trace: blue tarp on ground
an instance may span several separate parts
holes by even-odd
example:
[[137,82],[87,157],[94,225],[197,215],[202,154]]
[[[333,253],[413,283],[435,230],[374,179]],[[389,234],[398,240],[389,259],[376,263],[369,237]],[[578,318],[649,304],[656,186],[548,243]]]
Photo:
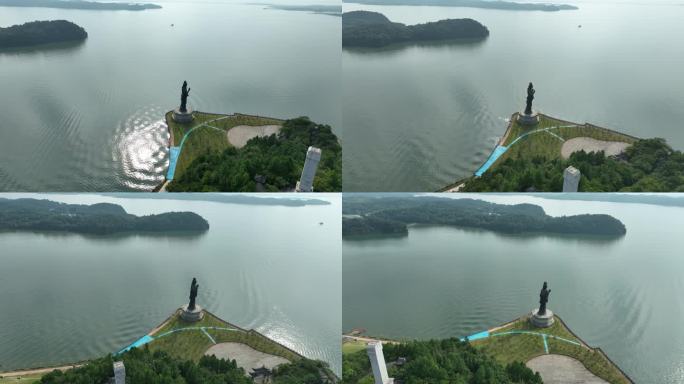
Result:
[[497,145],[497,146],[494,150],[490,155],[487,161],[475,172],[475,176],[479,177],[487,171],[494,162],[502,155],[507,151],[508,147],[504,146]]
[[179,156],[181,147],[171,147],[169,153],[169,165],[166,177],[168,181],[173,180],[174,177],[176,164]]
[[[477,333],[467,337],[466,339],[470,341],[473,341],[486,338],[489,337],[489,332],[487,331],[482,331],[484,332]],[[465,339],[461,339],[464,341],[465,341]]]
[[132,344],[127,347],[119,352],[118,354],[120,354],[126,352],[131,349],[135,347],[139,347],[148,343],[152,341],[154,339],[148,335],[145,335],[145,336],[139,339]]

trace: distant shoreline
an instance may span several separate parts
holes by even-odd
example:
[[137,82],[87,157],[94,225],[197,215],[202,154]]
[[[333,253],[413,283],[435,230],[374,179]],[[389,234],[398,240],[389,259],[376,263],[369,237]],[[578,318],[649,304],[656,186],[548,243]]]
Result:
[[106,11],[140,11],[152,9],[162,9],[160,5],[148,3],[134,3],[112,2],[103,2],[80,0],[61,1],[51,0],[0,0],[0,7],[42,8],[63,9],[85,10]]
[[506,1],[497,0],[493,1],[487,0],[358,0],[344,1],[342,3],[351,3],[367,5],[392,6],[426,6],[449,7],[458,7],[513,11],[532,11],[555,12],[569,10],[577,10],[580,8],[574,5],[562,4],[538,3],[529,3]]

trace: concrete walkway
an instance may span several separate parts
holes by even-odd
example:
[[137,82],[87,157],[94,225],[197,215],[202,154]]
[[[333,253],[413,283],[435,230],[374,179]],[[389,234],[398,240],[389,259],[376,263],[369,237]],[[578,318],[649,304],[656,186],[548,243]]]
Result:
[[198,129],[203,127],[207,127],[213,129],[223,132],[225,130],[211,126],[212,123],[232,117],[231,115],[227,115],[214,119],[208,121],[192,128],[187,132],[185,134],[181,140],[180,144],[169,148],[169,155],[170,159],[166,177],[167,181],[173,180],[175,174],[175,170],[177,163],[177,161],[181,154],[184,143],[191,133]]
[[203,333],[213,343],[211,344],[216,344],[216,342],[207,331],[208,330],[235,331],[240,331],[234,328],[220,327],[208,326],[206,327],[191,327],[179,328],[173,329],[162,334],[153,336],[149,334],[142,337],[131,344],[117,353],[117,355],[129,351],[130,349],[140,347],[153,341],[158,339],[178,332],[195,331],[199,331]]
[[562,142],[566,141],[560,136],[551,131],[557,129],[564,128],[577,127],[577,125],[565,125],[563,126],[556,126],[539,129],[524,133],[518,137],[512,142],[508,146],[498,145],[496,147],[490,155],[486,162],[475,172],[475,176],[479,177],[483,174],[511,147],[519,141],[524,138],[532,134],[541,133],[545,132],[560,140]]
[[526,364],[530,369],[540,374],[545,384],[608,384],[608,382],[596,376],[585,368],[581,362],[573,358],[562,355],[547,354],[529,360]]

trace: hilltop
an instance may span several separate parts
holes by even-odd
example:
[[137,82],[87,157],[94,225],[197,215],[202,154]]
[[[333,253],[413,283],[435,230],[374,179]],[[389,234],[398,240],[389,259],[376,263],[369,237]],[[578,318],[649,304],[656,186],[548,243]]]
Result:
[[391,21],[381,13],[365,11],[346,12],[342,15],[343,21],[343,30],[342,45],[346,47],[379,47],[391,44],[414,42],[423,42],[465,39],[483,39],[489,36],[489,29],[473,19],[448,19],[409,26]]

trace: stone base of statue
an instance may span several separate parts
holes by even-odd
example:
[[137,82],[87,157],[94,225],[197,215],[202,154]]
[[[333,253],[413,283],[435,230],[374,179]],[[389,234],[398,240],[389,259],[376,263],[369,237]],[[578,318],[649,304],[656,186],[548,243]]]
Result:
[[555,320],[554,319],[554,315],[552,311],[547,308],[543,315],[538,314],[538,309],[536,309],[531,313],[530,318],[530,322],[535,326],[541,328],[547,328],[553,325]]
[[183,112],[180,111],[180,108],[178,108],[173,111],[173,120],[178,123],[189,123],[193,121],[193,112],[191,108],[187,108],[187,111]]
[[188,304],[186,304],[181,307],[181,313],[180,315],[183,320],[189,322],[196,322],[202,319],[204,315],[202,308],[196,304],[193,310],[188,310]]
[[526,115],[528,114],[520,113],[519,112],[517,121],[522,125],[530,126],[539,124],[539,116],[537,112],[533,111],[532,114]]

